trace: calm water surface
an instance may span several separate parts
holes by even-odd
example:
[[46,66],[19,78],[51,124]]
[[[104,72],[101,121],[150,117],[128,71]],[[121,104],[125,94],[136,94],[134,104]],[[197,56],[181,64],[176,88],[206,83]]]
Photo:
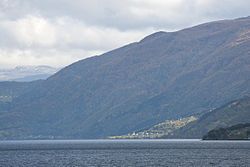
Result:
[[183,166],[187,167],[192,166],[199,167],[204,166],[239,167],[250,167],[250,142],[246,141],[210,141],[188,140],[56,140],[54,141],[44,140],[42,141],[0,141],[0,167],[43,167],[57,166],[62,167],[67,166],[71,167],[84,166],[142,166]]

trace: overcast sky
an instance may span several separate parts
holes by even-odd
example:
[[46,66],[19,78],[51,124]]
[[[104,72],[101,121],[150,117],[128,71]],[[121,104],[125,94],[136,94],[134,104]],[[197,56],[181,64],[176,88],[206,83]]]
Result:
[[10,68],[23,65],[48,65],[58,67],[64,66],[81,59],[103,53],[131,42],[137,41],[149,34],[160,30],[167,31],[173,31],[177,30],[201,23],[221,19],[229,19],[248,16],[250,15],[250,0],[0,0],[0,68]]

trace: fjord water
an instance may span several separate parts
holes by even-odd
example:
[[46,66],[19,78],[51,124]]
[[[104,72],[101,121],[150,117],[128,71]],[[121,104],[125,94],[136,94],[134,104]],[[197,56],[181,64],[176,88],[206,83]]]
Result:
[[212,141],[190,140],[40,140],[34,141],[0,141],[0,166],[19,166],[23,167],[34,166],[38,167],[43,166],[224,166],[238,166],[247,167],[250,163],[250,142],[246,141]]

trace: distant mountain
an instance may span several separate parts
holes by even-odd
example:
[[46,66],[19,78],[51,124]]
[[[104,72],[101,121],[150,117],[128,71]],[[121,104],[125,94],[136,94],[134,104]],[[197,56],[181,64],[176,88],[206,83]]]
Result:
[[169,137],[174,138],[201,138],[210,131],[215,129],[224,128],[225,128],[238,124],[250,123],[250,97],[246,97],[241,99],[233,101],[223,106],[203,115],[201,118],[176,131],[174,136],[166,136],[167,139]]
[[160,32],[150,35],[142,40],[125,46],[101,55],[82,60],[64,68],[28,92],[12,100],[9,110],[0,116],[0,129],[2,129],[2,138],[17,139],[56,137],[54,138],[102,138],[107,136],[120,135],[150,127],[165,120],[176,119],[207,111],[250,93],[250,17],[213,22],[200,25],[175,32]]
[[203,135],[203,140],[250,140],[250,123],[245,123],[247,124],[239,124],[226,128],[224,128],[214,129],[210,131],[204,136]]
[[50,76],[59,71],[59,69],[48,66],[19,66],[12,69],[0,69],[0,81],[23,81],[27,82],[28,81],[32,81],[42,79],[46,79]]

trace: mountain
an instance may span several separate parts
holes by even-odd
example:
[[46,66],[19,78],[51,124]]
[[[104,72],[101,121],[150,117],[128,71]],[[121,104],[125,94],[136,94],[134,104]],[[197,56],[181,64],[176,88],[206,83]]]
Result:
[[239,124],[226,128],[221,128],[212,130],[207,133],[203,138],[203,140],[250,140],[250,123],[245,123],[247,124]]
[[14,99],[28,92],[34,88],[35,87],[39,86],[43,81],[44,80],[36,80],[38,81],[26,82],[22,82],[8,81],[0,82],[0,112],[8,110],[13,100]]
[[250,17],[231,20],[225,20],[208,23],[174,32],[160,32],[150,35],[139,41],[100,55],[79,61],[64,68],[28,92],[14,99],[8,111],[0,115],[0,129],[5,129],[3,138],[15,139],[38,138],[47,138],[51,137],[60,138],[102,138],[107,136],[120,135],[141,129],[145,129],[165,120],[176,119],[207,111],[250,93],[250,92]]
[[235,100],[212,111],[203,115],[202,117],[197,120],[178,130],[173,134],[175,135],[170,137],[173,138],[203,138],[201,137],[205,135],[210,131],[212,131],[210,134],[215,132],[212,130],[221,128],[225,128],[238,124],[250,123],[250,97],[245,97],[238,100]]
[[25,82],[37,80],[41,79],[45,79],[47,78],[58,71],[59,69],[48,66],[19,66],[12,69],[0,69],[0,81],[20,81]]

